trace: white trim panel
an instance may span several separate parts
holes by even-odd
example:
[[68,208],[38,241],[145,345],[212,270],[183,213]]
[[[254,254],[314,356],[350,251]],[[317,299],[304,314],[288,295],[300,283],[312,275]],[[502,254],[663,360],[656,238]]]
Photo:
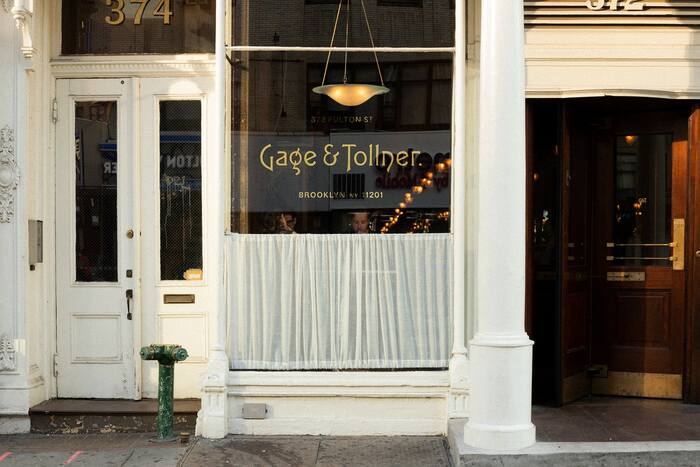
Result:
[[[228,377],[228,385],[229,433],[259,435],[424,435],[446,434],[447,426],[447,400],[449,388],[449,371],[388,372],[272,372],[230,371]],[[242,419],[242,408],[245,403],[261,403],[267,406],[266,418],[260,420]]]

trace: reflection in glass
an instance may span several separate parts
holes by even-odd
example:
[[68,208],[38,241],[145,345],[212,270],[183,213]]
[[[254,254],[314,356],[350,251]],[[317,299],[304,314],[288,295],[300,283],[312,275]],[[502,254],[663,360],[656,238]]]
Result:
[[[291,46],[324,47],[330,43],[340,0],[232,0],[233,15],[234,46]],[[364,0],[368,21],[371,26],[375,45],[379,47],[450,47],[454,45],[454,0],[415,1],[409,0]],[[351,5],[351,18],[348,41],[353,47],[371,47],[360,0],[352,0]],[[337,28],[336,44],[345,44],[345,26]]]
[[62,0],[62,51],[63,55],[80,54],[192,53],[214,53],[214,18],[215,0],[145,0],[141,1],[103,0]]
[[671,257],[671,248],[666,246],[656,247],[643,245],[648,244],[671,243],[671,192],[672,134],[640,134],[616,136],[615,172],[615,197],[613,233],[615,243],[629,245],[615,247],[613,255],[617,258],[636,258],[638,259],[617,259],[615,265],[671,265],[667,260],[646,260],[637,258],[666,257]]
[[118,278],[118,245],[117,228],[118,224],[117,181],[117,103],[110,101],[75,102],[75,169],[76,191],[76,278],[77,282],[116,282]]
[[[359,106],[347,107],[311,90],[322,81],[326,53],[279,52],[241,52],[234,56],[233,76],[232,197],[232,231],[243,233],[356,233],[357,218],[366,216],[368,233],[416,233],[449,231],[451,144],[450,118],[452,105],[451,84],[451,58],[449,54],[382,54],[380,61],[389,93],[374,98]],[[377,78],[376,67],[372,54],[350,54],[349,78],[353,83]],[[332,62],[328,71],[329,81],[342,79],[344,68],[341,62]]]
[[202,184],[201,161],[201,101],[160,101],[160,252],[161,280],[197,280],[202,278],[202,215],[201,194]]

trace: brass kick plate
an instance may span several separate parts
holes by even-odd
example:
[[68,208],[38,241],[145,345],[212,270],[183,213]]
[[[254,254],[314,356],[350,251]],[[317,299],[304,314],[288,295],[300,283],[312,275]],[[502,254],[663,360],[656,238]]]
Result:
[[607,281],[614,282],[645,282],[645,272],[635,271],[636,272],[622,271],[611,271],[607,273]]
[[164,304],[195,304],[195,294],[165,294],[163,297]]

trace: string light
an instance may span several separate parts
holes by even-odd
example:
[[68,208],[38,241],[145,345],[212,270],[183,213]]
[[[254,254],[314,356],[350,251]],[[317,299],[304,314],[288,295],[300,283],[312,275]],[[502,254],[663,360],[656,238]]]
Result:
[[[404,200],[399,204],[399,208],[394,210],[395,215],[391,216],[387,222],[381,227],[380,232],[385,235],[390,232],[391,228],[395,226],[403,215],[405,214],[403,210],[406,209],[407,205],[412,204],[414,197],[411,192],[417,195],[422,194],[425,188],[433,187],[434,172],[428,170],[420,180],[420,185],[413,186],[410,192],[404,193]],[[430,232],[431,220],[426,218],[413,221],[409,228],[407,233],[412,234],[419,231]],[[436,170],[441,173],[451,167],[451,160],[449,158],[435,165]],[[450,217],[450,211],[448,210],[436,214],[439,220],[447,221]]]

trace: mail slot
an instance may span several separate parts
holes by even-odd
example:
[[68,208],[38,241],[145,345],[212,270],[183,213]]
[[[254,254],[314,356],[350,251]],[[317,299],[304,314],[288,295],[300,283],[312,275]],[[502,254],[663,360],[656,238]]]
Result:
[[165,304],[195,304],[195,294],[165,294],[163,299]]
[[607,272],[607,281],[616,282],[645,282],[645,272],[613,271],[615,272]]

